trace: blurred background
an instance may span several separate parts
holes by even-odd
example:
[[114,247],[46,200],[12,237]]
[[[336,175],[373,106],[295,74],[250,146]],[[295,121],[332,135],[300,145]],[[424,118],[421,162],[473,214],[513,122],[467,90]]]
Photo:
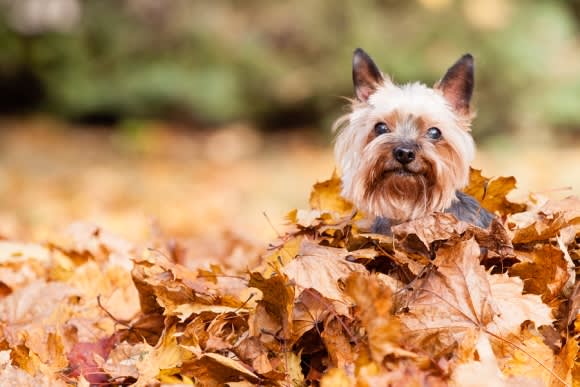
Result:
[[350,63],[353,49],[362,46],[397,83],[420,80],[432,85],[459,56],[468,51],[476,57],[476,78],[474,135],[481,151],[475,165],[488,176],[515,175],[520,183],[520,197],[532,192],[566,195],[580,191],[580,0],[519,1],[515,0],[319,0],[268,1],[162,0],[0,0],[0,235],[44,237],[54,229],[75,219],[94,221],[134,239],[158,230],[175,235],[215,235],[226,232],[267,240],[275,236],[287,210],[306,206],[310,185],[329,176],[333,170],[331,123],[346,110],[344,96],[352,96]]

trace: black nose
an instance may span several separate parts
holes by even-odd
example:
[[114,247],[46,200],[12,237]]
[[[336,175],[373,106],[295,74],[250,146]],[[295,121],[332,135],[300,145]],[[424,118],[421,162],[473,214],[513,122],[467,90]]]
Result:
[[414,150],[407,147],[399,146],[401,147],[396,147],[393,151],[394,156],[397,161],[404,165],[409,163],[413,161],[415,158],[415,154]]

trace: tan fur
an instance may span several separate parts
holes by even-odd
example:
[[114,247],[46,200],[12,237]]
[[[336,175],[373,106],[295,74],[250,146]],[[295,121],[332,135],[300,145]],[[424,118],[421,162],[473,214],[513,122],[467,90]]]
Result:
[[[418,218],[448,208],[456,198],[456,190],[463,188],[468,182],[470,164],[474,158],[475,148],[470,132],[471,117],[469,113],[456,113],[439,89],[432,89],[420,83],[415,83],[398,86],[386,79],[369,98],[367,102],[352,101],[351,112],[336,121],[334,128],[337,132],[335,147],[335,157],[343,180],[342,194],[360,209],[370,214],[400,221]],[[406,140],[417,144],[417,158],[406,167],[411,173],[397,171],[400,166],[392,156],[393,148]],[[378,136],[374,135],[374,125],[379,122],[387,123],[392,132]],[[438,127],[442,133],[441,140],[435,141],[426,137],[426,132],[431,127]]]

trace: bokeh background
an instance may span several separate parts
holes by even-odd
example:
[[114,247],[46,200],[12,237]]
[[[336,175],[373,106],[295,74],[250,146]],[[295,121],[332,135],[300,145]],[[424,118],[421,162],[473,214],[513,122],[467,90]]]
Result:
[[345,111],[345,97],[352,94],[350,61],[354,47],[362,47],[399,83],[418,79],[432,85],[459,56],[468,51],[476,57],[476,78],[474,135],[480,150],[475,166],[489,176],[515,175],[520,183],[519,196],[526,197],[529,192],[561,195],[580,194],[580,0],[519,1],[515,0],[316,0],[271,1],[157,0],[0,0],[0,236],[42,238],[75,219],[93,221],[133,239],[162,232],[170,235],[253,238],[268,241],[280,230],[286,210],[306,206],[310,186],[333,173],[331,122]]

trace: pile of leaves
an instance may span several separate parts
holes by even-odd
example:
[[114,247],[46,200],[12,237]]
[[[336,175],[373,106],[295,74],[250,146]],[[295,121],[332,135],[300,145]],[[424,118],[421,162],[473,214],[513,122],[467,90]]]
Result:
[[262,254],[239,241],[224,251],[224,260],[209,263],[184,241],[160,237],[141,246],[126,241],[95,226],[76,223],[62,239],[40,244],[0,240],[0,378],[16,385],[121,385],[194,384],[202,386],[301,385],[341,386],[416,385],[500,386],[504,385],[551,386],[580,385],[579,334],[580,285],[576,282],[576,267],[580,257],[580,199],[549,200],[532,195],[526,204],[511,203],[505,196],[516,186],[513,178],[486,179],[476,170],[466,191],[477,198],[485,208],[499,215],[489,229],[482,229],[456,220],[448,214],[437,214],[393,227],[393,236],[368,234],[369,220],[340,197],[338,177],[315,185],[310,198],[311,210],[294,210],[288,214],[290,228]]

